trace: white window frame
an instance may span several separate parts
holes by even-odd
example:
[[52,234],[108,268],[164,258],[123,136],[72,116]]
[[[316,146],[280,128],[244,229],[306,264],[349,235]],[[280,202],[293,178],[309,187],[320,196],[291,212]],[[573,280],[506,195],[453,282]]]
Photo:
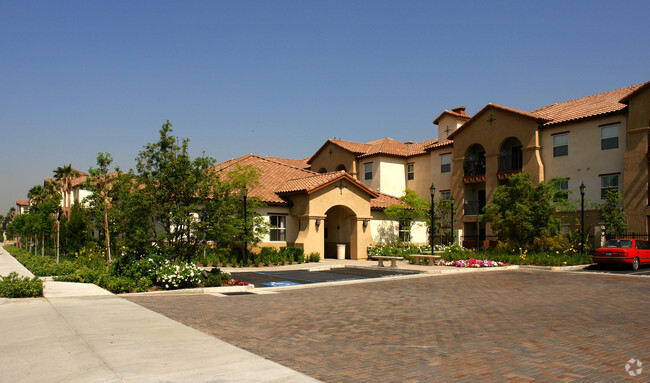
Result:
[[568,136],[568,132],[563,133],[559,133],[552,136],[553,142],[553,157],[557,157],[568,156],[569,150]]
[[619,134],[619,123],[611,124],[600,126],[601,136],[601,150],[605,150],[618,149],[620,145]]
[[269,214],[269,221],[270,225],[269,230],[269,242],[286,242],[286,226],[287,216],[283,215]]
[[414,180],[414,163],[408,163],[407,166],[407,180]]
[[441,168],[440,169],[441,173],[447,173],[451,172],[451,154],[441,154],[440,157]]
[[600,197],[603,201],[606,191],[611,187],[616,187],[621,193],[620,184],[621,186],[620,173],[613,174],[606,174],[600,176],[601,184],[601,193]]
[[[411,241],[411,232],[410,228],[408,224],[410,222],[406,221],[400,222],[398,220],[398,226],[399,224],[398,231],[399,235],[397,236],[405,243],[410,243]],[[403,229],[403,227],[409,227],[408,229]]]
[[373,163],[371,162],[364,164],[364,180],[372,180],[373,178],[373,173],[372,169]]

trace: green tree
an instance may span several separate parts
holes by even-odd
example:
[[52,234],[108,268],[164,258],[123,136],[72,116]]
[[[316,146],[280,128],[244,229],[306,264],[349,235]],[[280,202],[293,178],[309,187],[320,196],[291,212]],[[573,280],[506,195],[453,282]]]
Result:
[[493,229],[501,239],[511,241],[520,245],[531,245],[536,237],[547,237],[555,235],[560,220],[554,217],[557,208],[555,201],[558,197],[558,189],[555,182],[541,182],[536,185],[532,184],[529,173],[520,173],[511,176],[506,184],[501,186],[494,192],[491,202],[484,207],[484,214],[480,216],[481,220],[491,223]]
[[398,199],[403,203],[389,206],[384,211],[387,216],[391,219],[397,221],[400,227],[400,231],[407,233],[410,239],[410,234],[413,224],[418,220],[426,219],[429,215],[430,203],[425,199],[412,190],[407,188],[404,195]]
[[66,220],[65,216],[61,218],[61,228],[63,241],[62,248],[65,253],[77,252],[92,241],[90,217],[88,210],[81,205],[78,201],[75,201],[71,209],[70,218]]
[[605,224],[606,233],[613,234],[617,237],[621,237],[627,229],[626,215],[621,205],[622,201],[622,197],[618,188],[616,187],[611,187],[606,189],[604,197],[605,202],[600,207],[600,216]]
[[[167,248],[170,258],[190,260],[200,244],[195,235],[196,226],[199,221],[198,216],[204,202],[210,194],[214,180],[208,176],[207,169],[214,165],[215,160],[207,156],[203,156],[192,159],[189,154],[188,145],[189,139],[180,140],[172,135],[171,123],[168,121],[161,127],[159,141],[147,144],[136,159],[138,176],[138,183],[142,185],[146,194],[151,198],[153,218],[151,230],[160,249]],[[156,225],[160,225],[162,229],[159,233]]]

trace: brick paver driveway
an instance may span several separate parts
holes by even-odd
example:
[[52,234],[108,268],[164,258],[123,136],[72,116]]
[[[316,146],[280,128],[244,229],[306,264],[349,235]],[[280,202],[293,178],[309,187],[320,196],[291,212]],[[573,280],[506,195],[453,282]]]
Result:
[[[203,295],[161,295],[129,296],[128,299],[221,339],[321,380],[330,382],[385,381],[404,382],[443,381],[650,381],[650,278],[525,270],[497,271],[426,277],[284,291],[274,294],[222,297]],[[641,375],[630,377],[624,367],[632,357],[646,363]]]

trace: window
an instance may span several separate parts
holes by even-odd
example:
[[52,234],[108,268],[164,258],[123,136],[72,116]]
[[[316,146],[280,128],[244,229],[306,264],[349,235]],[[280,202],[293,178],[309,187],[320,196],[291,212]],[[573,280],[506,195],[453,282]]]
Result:
[[561,134],[557,134],[553,136],[553,157],[568,156],[568,133],[563,133]]
[[445,191],[440,191],[440,196],[441,194],[442,199],[447,201],[451,199],[451,191],[449,190],[443,190]]
[[286,241],[286,216],[276,215],[272,215],[268,218],[270,218],[270,231],[269,229],[270,237],[270,241],[273,242],[278,242],[278,241],[282,242]]
[[447,173],[451,171],[451,154],[445,154],[440,156],[441,164],[441,173]]
[[613,174],[609,175],[603,175],[599,178],[601,178],[601,199],[604,199],[606,193],[609,188],[619,188],[619,174]]
[[364,175],[365,173],[364,179],[367,180],[372,180],[372,163],[368,163],[364,164]]
[[569,189],[568,180],[566,179],[560,179],[554,182],[557,185],[558,189],[555,196],[555,202],[568,199],[569,193]]
[[570,228],[568,223],[560,223],[560,225],[559,230],[560,234],[565,235],[569,234]]
[[610,124],[612,125],[601,126],[601,150],[615,149],[619,147],[619,134],[618,132],[619,128],[619,124]]
[[407,179],[409,180],[413,180],[414,178],[414,165],[412,162],[411,164],[407,164]]
[[406,242],[410,242],[410,222],[408,221],[401,221],[399,227],[399,237],[401,241]]

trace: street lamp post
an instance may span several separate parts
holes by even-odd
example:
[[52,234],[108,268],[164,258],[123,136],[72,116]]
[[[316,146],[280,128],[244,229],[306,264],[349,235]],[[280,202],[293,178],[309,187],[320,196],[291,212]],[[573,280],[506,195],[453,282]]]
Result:
[[244,266],[248,266],[247,258],[247,237],[248,233],[247,226],[247,194],[248,192],[246,187],[244,187],[243,190],[243,195],[244,217],[244,241],[243,258]]
[[453,245],[454,241],[454,232],[453,225],[454,219],[453,221],[454,214],[453,209],[454,211],[454,199],[452,195],[450,198],[450,245]]
[[430,187],[431,204],[430,213],[430,245],[432,253],[433,255],[434,241],[434,205],[435,187],[433,183],[432,183]]
[[584,198],[586,186],[585,187],[584,182],[582,182],[579,188],[581,197],[581,228],[580,249],[580,254],[583,255],[584,249]]

